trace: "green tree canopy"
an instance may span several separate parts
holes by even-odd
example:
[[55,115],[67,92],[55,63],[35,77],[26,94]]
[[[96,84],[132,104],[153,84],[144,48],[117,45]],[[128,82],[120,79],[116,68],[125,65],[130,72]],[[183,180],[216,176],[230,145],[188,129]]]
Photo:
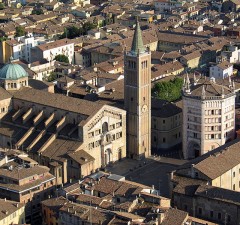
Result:
[[62,54],[58,55],[54,58],[56,61],[62,62],[69,63],[69,61],[68,57]]
[[0,42],[6,41],[7,39],[7,37],[3,36],[1,37],[0,38]]
[[14,36],[19,37],[24,36],[26,32],[25,31],[24,27],[20,26],[17,26],[16,29],[16,35]]
[[43,10],[41,9],[36,9],[32,11],[33,16],[34,14],[38,15],[43,14]]
[[50,82],[51,82],[57,79],[57,74],[55,72],[51,72],[49,76],[47,77],[47,81]]
[[0,10],[3,10],[4,8],[4,3],[0,3]]
[[175,77],[173,80],[160,82],[156,83],[152,89],[152,95],[155,97],[172,102],[173,101],[175,101],[181,98],[181,91],[183,83],[183,79],[178,77]]
[[60,39],[66,38],[66,37],[70,39],[72,39],[78,37],[82,35],[86,35],[89,30],[93,29],[98,27],[98,22],[95,18],[93,21],[93,23],[89,22],[84,23],[83,26],[78,28],[79,27],[73,26],[65,28],[64,32],[60,37]]

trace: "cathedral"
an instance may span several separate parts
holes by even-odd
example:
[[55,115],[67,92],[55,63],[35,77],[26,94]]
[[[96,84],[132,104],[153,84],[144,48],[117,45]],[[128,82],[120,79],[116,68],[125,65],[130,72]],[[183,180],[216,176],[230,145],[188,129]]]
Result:
[[144,47],[139,22],[136,26],[131,50],[125,53],[125,88],[124,109],[109,105],[66,96],[35,89],[29,86],[27,73],[22,67],[11,60],[0,71],[0,147],[18,149],[25,151],[40,164],[50,167],[51,173],[55,175],[57,184],[66,183],[73,179],[78,179],[123,158],[127,156],[133,158],[138,159],[150,156],[151,136],[151,75],[150,71],[151,65],[151,54],[149,50]]

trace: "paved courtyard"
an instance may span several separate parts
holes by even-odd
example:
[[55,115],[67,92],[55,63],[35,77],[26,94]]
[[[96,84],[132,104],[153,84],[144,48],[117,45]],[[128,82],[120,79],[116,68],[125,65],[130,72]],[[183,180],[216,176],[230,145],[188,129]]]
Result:
[[168,173],[175,169],[180,165],[181,165],[187,161],[177,159],[158,157],[150,158],[138,161],[139,160],[125,159],[112,165],[107,167],[107,171],[116,174],[121,175],[126,177],[126,179],[150,186],[154,185],[156,189],[160,189],[160,194],[166,197],[170,197],[168,185]]

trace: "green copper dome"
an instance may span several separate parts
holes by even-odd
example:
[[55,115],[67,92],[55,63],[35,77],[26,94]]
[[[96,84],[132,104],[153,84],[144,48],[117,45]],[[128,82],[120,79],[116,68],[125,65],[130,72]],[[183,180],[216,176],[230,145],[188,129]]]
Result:
[[21,78],[29,76],[28,75],[28,74],[23,67],[17,64],[9,63],[10,64],[6,64],[1,70],[0,68],[0,79],[12,80],[16,80]]

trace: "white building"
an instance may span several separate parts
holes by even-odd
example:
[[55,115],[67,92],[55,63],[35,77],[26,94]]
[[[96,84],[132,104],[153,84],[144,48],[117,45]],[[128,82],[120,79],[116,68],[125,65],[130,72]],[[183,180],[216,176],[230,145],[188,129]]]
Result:
[[210,67],[210,77],[211,77],[218,79],[224,79],[228,77],[232,76],[233,72],[233,65],[227,61],[224,61],[216,65]]
[[236,63],[240,61],[240,49],[237,48],[239,47],[232,45],[226,45],[228,46],[224,46],[224,47],[223,51],[222,51],[220,56],[218,56],[216,62],[219,63],[223,61],[224,60],[226,60],[230,62],[231,63]]
[[43,61],[35,61],[34,63],[28,64],[28,68],[32,70],[35,74],[33,78],[37,80],[46,80],[47,77],[54,71],[56,67],[55,66],[55,60],[51,61],[47,61],[45,60]]
[[10,49],[12,58],[15,60],[22,59],[28,62],[31,62],[31,48],[43,43],[45,43],[45,40],[46,39],[33,37],[34,36],[30,33],[25,36],[20,37],[16,37],[15,39],[6,41],[6,48]]
[[66,38],[64,39],[63,39],[52,42],[47,43],[37,46],[31,50],[32,58],[32,62],[42,60],[40,59],[45,59],[49,61],[53,61],[56,56],[59,55],[64,55],[68,57],[70,63],[74,62],[73,61],[74,51],[74,41]]
[[182,7],[186,1],[168,0],[156,0],[154,3],[155,11],[158,13],[162,13],[170,11],[170,10],[175,8]]
[[220,146],[233,139],[235,135],[235,103],[234,82],[229,87],[217,84],[214,78],[208,80],[204,79],[197,81],[195,80],[192,86],[187,76],[183,89],[183,153],[185,159],[197,157]]

